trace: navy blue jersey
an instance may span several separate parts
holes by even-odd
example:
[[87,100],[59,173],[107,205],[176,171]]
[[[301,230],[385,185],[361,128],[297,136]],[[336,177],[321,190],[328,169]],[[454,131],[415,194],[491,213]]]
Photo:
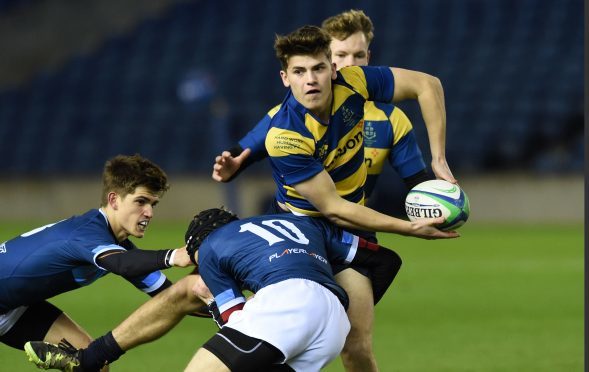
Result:
[[[95,263],[97,256],[107,251],[135,249],[134,244],[128,239],[122,242],[117,242],[102,211],[93,209],[80,216],[77,216],[35,229],[5,242],[0,245],[0,313],[24,305],[28,305],[89,284],[109,273]],[[157,290],[166,280],[165,274],[158,271],[129,280],[137,287],[147,293]]]
[[324,285],[336,293],[340,293],[347,299],[344,290],[336,284],[331,269],[330,263],[349,263],[354,259],[358,244],[358,237],[335,227],[323,219],[296,216],[291,214],[257,216],[235,221],[213,232],[200,246],[198,261],[200,274],[214,296],[221,313],[234,306],[246,301],[241,291],[245,289],[255,292],[264,287],[287,279],[296,278],[308,279]]

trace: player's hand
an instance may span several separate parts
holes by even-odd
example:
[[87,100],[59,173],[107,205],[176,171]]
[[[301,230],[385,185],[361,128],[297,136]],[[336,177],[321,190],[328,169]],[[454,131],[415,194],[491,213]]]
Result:
[[174,255],[173,266],[180,267],[187,267],[193,265],[191,261],[185,246],[174,250],[176,251]]
[[212,177],[215,181],[220,182],[225,182],[229,181],[234,174],[238,171],[241,165],[250,154],[251,150],[247,147],[240,155],[236,157],[232,157],[230,151],[223,151],[223,153],[215,158],[215,163],[213,167]]
[[460,236],[456,231],[443,231],[436,228],[435,226],[444,223],[445,219],[444,217],[438,217],[440,218],[422,219],[416,220],[411,222],[411,230],[410,235],[420,238],[431,240],[434,239],[443,239],[456,238]]
[[431,167],[432,165],[432,170],[437,179],[441,179],[457,185],[458,181],[454,177],[445,159],[438,159],[432,160]]

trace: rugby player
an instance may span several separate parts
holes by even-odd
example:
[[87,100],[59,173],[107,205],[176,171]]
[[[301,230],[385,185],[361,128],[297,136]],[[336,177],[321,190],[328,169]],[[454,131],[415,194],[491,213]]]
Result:
[[102,177],[103,187],[100,208],[90,210],[83,214],[37,228],[5,242],[0,245],[0,342],[21,350],[27,340],[43,340],[53,343],[65,342],[79,348],[87,346],[92,340],[91,336],[60,309],[46,300],[50,297],[86,286],[110,272],[121,276],[146,293],[153,296],[170,286],[170,282],[160,270],[173,266],[185,267],[191,264],[185,248],[149,251],[139,249],[127,238],[132,237],[143,238],[154,214],[154,208],[168,188],[167,176],[157,165],[138,155],[130,156],[119,155],[106,162]]
[[[278,185],[277,198],[280,205],[275,211],[288,211],[308,215],[324,215],[340,226],[377,231],[400,232],[390,228],[389,222],[397,223],[401,221],[374,212],[360,206],[372,188],[387,156],[409,187],[430,178],[406,116],[390,103],[391,97],[366,103],[367,87],[350,86],[353,81],[363,81],[367,85],[369,75],[388,75],[386,81],[377,84],[388,84],[394,101],[417,97],[428,129],[432,152],[432,168],[437,176],[456,183],[445,161],[445,117],[442,88],[437,79],[422,73],[394,68],[361,69],[358,74],[351,72],[358,69],[344,68],[333,82],[324,79],[322,88],[315,89],[320,83],[313,77],[297,91],[289,79],[297,80],[298,66],[289,74],[291,56],[301,59],[295,53],[277,51],[283,67],[281,75],[286,86],[291,86],[292,91],[282,104],[276,107],[240,142],[240,146],[217,157],[212,176],[216,181],[228,181],[251,160],[256,160],[270,153],[275,181]],[[368,273],[334,268],[338,282],[347,290],[351,298],[348,315],[353,326],[341,357],[348,371],[374,371],[378,369],[372,350],[373,304]],[[364,65],[368,63],[369,43],[372,38],[372,23],[362,12],[350,11],[326,20],[322,26],[331,36],[331,55],[339,68],[353,62]],[[321,66],[323,70],[315,72],[303,70],[309,75],[330,72],[335,79],[329,58],[325,61],[321,52],[316,50],[310,69]],[[313,108],[304,101],[309,91],[316,96],[325,95],[322,106]],[[369,137],[371,148],[362,151],[362,141]],[[365,112],[361,111],[360,104],[354,102],[356,95],[360,95]],[[367,157],[368,171],[364,168],[361,157]],[[347,209],[345,201],[358,204]],[[307,58],[311,53],[304,54],[304,46],[299,53]],[[380,221],[369,226],[363,224],[369,221]],[[365,185],[366,172],[370,178]],[[291,126],[294,117],[299,121]],[[346,219],[336,213],[345,213]],[[322,190],[330,190],[325,196]],[[318,115],[323,110],[323,119]]]

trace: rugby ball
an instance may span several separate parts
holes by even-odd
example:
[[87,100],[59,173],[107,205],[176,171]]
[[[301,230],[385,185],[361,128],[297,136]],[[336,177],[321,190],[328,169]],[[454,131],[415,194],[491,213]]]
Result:
[[443,216],[447,219],[443,224],[436,226],[441,230],[453,230],[458,228],[466,222],[470,213],[470,205],[468,197],[464,191],[457,185],[443,180],[431,180],[420,183],[411,189],[408,194],[405,201],[405,207],[408,218],[412,221],[425,218],[435,218]]

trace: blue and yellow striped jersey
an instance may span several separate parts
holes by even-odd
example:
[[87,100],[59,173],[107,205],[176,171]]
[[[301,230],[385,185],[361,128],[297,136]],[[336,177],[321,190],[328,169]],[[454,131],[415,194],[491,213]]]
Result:
[[[402,110],[390,103],[379,103],[371,101],[367,101],[364,106],[364,155],[367,168],[367,178],[364,189],[366,198],[370,197],[379,176],[383,170],[384,164],[387,160],[400,177],[405,178],[413,175],[426,168],[421,151],[415,137],[412,125],[409,119]],[[238,142],[241,147],[251,149],[251,159],[258,160],[267,156],[265,141],[272,119],[280,109],[281,105],[277,105],[270,110],[259,123]]]
[[333,93],[331,115],[328,123],[322,122],[296,100],[290,91],[276,113],[270,120],[265,140],[265,147],[270,157],[274,181],[277,185],[276,199],[285,204],[293,211],[309,215],[320,215],[315,207],[296,192],[293,185],[307,180],[325,169],[333,179],[338,195],[352,202],[364,204],[364,186],[368,172],[364,162],[363,132],[364,122],[364,105],[367,100],[382,102],[391,102],[394,90],[393,75],[388,67],[351,66],[341,69],[332,84]]
[[369,101],[364,106],[364,136],[365,158],[368,174],[365,188],[366,196],[370,196],[376,184],[376,180],[383,170],[384,163],[388,160],[392,167],[401,178],[407,178],[426,168],[422,153],[416,139],[411,122],[402,110],[392,104],[388,104]]

